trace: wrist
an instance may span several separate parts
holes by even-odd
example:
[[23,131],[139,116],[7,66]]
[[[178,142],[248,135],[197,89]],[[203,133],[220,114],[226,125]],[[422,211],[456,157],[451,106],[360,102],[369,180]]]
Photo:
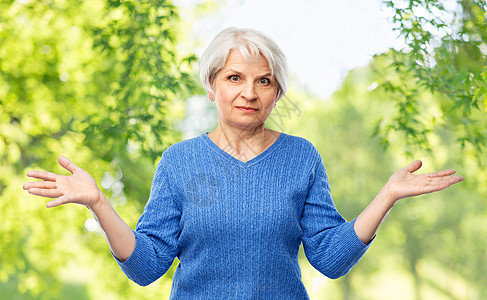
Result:
[[393,192],[391,191],[389,182],[387,182],[379,192],[380,193],[376,196],[381,200],[382,203],[388,207],[388,209],[392,208],[394,205],[399,199],[396,198],[398,197],[395,197]]
[[102,210],[107,206],[109,206],[111,205],[108,199],[100,189],[99,191],[99,195],[98,200],[93,203],[92,205],[88,206],[88,207],[92,212],[96,214],[98,212]]

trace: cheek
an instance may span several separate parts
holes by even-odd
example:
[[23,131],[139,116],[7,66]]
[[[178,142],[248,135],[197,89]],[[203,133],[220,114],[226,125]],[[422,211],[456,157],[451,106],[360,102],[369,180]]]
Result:
[[265,106],[271,108],[271,109],[274,108],[275,104],[276,104],[277,94],[273,92],[270,92],[265,95],[265,101],[263,101]]
[[216,95],[218,100],[227,103],[227,102],[231,102],[238,96],[238,92],[231,88],[231,87],[227,87],[225,88],[219,89],[216,91]]
[[270,115],[273,110],[275,106],[274,104],[271,104],[267,106],[266,109],[266,115]]

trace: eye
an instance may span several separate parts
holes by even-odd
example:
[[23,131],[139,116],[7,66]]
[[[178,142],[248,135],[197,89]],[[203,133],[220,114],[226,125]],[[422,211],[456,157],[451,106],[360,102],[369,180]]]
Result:
[[239,81],[240,77],[237,75],[232,75],[228,77],[230,81],[237,82]]
[[259,83],[263,85],[266,85],[270,84],[270,79],[266,78],[261,78],[260,80],[259,78]]

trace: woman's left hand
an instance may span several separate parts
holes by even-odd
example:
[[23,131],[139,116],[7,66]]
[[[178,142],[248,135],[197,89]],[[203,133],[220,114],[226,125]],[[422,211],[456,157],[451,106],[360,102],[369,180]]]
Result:
[[389,179],[385,186],[385,191],[395,202],[403,198],[420,195],[442,190],[463,180],[463,177],[455,175],[456,171],[451,169],[425,174],[412,174],[422,166],[422,160],[417,160],[394,173]]
[[421,160],[416,160],[407,166],[399,170],[392,175],[379,193],[369,205],[357,218],[354,225],[354,228],[357,235],[364,244],[368,244],[375,235],[378,228],[396,202],[400,199],[439,191],[444,189],[463,180],[463,176],[453,175],[456,171],[451,169],[425,174],[412,174],[420,168],[422,164]]

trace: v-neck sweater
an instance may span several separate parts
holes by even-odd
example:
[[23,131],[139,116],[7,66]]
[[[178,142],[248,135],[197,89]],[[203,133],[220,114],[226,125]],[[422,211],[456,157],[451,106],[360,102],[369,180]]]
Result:
[[179,263],[173,277],[170,299],[309,299],[301,278],[301,272],[298,260],[299,246],[303,243],[304,252],[311,265],[327,277],[336,278],[344,275],[358,262],[370,245],[363,244],[354,231],[354,221],[348,222],[339,214],[331,197],[329,182],[321,156],[313,145],[306,139],[282,133],[271,146],[254,158],[246,162],[240,161],[220,148],[208,137],[207,132],[199,136],[172,145],[164,152],[155,172],[149,199],[134,231],[136,242],[134,251],[125,262],[117,261],[125,274],[132,280],[141,285],[147,285],[164,275],[178,256]]

